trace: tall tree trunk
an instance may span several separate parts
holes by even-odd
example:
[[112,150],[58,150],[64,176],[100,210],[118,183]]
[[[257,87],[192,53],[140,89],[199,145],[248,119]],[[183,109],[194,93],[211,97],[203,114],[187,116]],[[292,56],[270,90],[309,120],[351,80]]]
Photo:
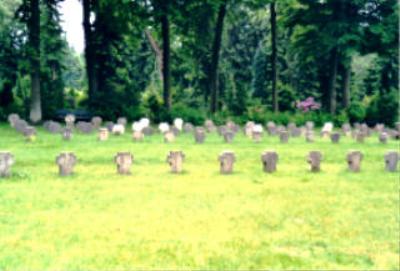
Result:
[[343,101],[342,99],[343,104],[342,104],[345,109],[347,109],[350,105],[350,92],[351,74],[351,65],[349,64],[344,67],[344,71],[343,90]]
[[31,87],[30,119],[34,123],[40,122],[42,119],[41,101],[40,88],[40,17],[39,0],[30,0],[30,16],[28,24],[29,40],[31,58],[30,61],[31,65],[30,69]]
[[83,0],[82,5],[83,3],[83,24],[85,40],[85,50],[86,70],[88,81],[88,91],[89,103],[91,104],[93,100],[93,96],[97,93],[98,87],[97,73],[96,71],[95,52],[92,27],[90,21],[90,14],[92,9],[91,0]]
[[210,68],[209,79],[209,92],[211,95],[211,113],[216,113],[218,106],[218,69],[220,52],[221,46],[223,29],[224,25],[224,19],[226,14],[227,0],[224,0],[221,4],[219,8],[217,20],[216,25],[213,45],[212,50],[212,55]]
[[156,58],[158,73],[159,73],[160,81],[163,82],[163,74],[162,70],[163,64],[163,52],[160,48],[156,41],[148,30],[145,30],[145,34],[154,53]]
[[278,112],[279,110],[278,98],[277,85],[277,40],[276,36],[277,36],[276,30],[277,32],[276,19],[276,12],[275,8],[276,4],[275,2],[271,2],[270,5],[270,17],[271,33],[272,55],[271,54],[272,74],[272,92],[273,108],[274,112]]
[[170,33],[168,13],[168,1],[161,3],[162,12],[160,20],[161,21],[162,39],[163,45],[162,43],[163,48],[162,53],[162,61],[163,67],[162,65],[163,81],[163,92],[164,106],[167,111],[170,111],[171,107],[171,103],[170,82],[171,78],[170,71]]
[[332,48],[330,65],[331,65],[330,75],[328,89],[328,107],[330,114],[334,115],[336,112],[336,82],[337,74],[338,58],[339,58],[336,46],[333,50]]

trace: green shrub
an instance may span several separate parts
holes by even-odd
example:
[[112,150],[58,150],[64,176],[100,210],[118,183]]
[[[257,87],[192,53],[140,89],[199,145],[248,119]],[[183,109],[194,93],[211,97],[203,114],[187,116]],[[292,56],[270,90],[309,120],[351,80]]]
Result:
[[205,116],[204,112],[199,109],[192,108],[182,104],[177,104],[172,107],[170,116],[172,120],[176,118],[182,118],[185,122],[189,122],[193,124],[194,125],[201,125],[203,124],[205,120]]
[[350,122],[352,123],[359,122],[363,122],[366,116],[366,110],[362,103],[358,102],[353,102],[349,107],[347,110],[347,114]]
[[393,126],[395,122],[399,120],[399,108],[398,106],[399,96],[396,90],[393,90],[388,93],[381,95],[377,95],[373,96],[369,105],[367,109],[365,121],[370,125],[374,125],[377,123],[383,123],[390,126]]

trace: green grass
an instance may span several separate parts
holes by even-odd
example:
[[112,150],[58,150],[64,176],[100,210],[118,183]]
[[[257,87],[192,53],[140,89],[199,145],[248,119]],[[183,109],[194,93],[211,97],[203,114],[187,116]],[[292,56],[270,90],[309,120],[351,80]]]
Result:
[[[316,138],[316,143],[305,143],[303,138],[290,139],[289,144],[280,144],[277,137],[264,137],[262,143],[254,143],[241,134],[236,137],[233,144],[227,145],[216,135],[209,135],[204,145],[196,145],[191,135],[182,135],[173,144],[164,144],[161,135],[155,135],[135,144],[128,134],[121,137],[112,137],[106,142],[98,142],[95,135],[75,135],[71,142],[62,141],[61,136],[49,134],[40,129],[36,142],[26,143],[23,137],[4,125],[0,125],[0,150],[10,150],[16,158],[12,178],[0,180],[0,270],[116,270],[139,269],[383,269],[399,269],[399,174],[384,172],[383,156],[387,150],[400,148],[398,142],[391,141],[386,145],[379,144],[376,136],[367,139],[364,144],[355,143],[351,138],[342,138],[340,145],[334,145],[327,139]],[[79,160],[74,177],[59,178],[55,158],[63,150],[75,152]],[[117,176],[113,156],[119,151],[131,151],[135,159],[131,176]],[[235,151],[237,158],[233,175],[225,176],[219,174],[218,154],[226,148]],[[185,152],[184,174],[179,175],[170,174],[166,159],[168,151],[177,149]],[[261,171],[260,152],[275,149],[279,155],[278,173],[266,174]],[[361,173],[351,173],[346,170],[345,154],[352,149],[362,150],[364,157]],[[304,157],[310,150],[319,150],[324,154],[321,173],[311,173]]]

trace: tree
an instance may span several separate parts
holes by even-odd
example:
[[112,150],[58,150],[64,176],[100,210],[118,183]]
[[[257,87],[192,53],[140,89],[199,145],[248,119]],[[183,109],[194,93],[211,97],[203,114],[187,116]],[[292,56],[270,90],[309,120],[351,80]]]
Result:
[[211,95],[211,108],[210,106],[211,113],[215,113],[217,111],[218,99],[218,68],[220,52],[221,47],[222,35],[227,6],[227,0],[222,0],[219,8],[215,30],[212,52],[209,75],[209,91]]
[[31,95],[30,116],[30,120],[34,123],[41,121],[42,117],[41,99],[40,86],[40,45],[40,15],[39,0],[24,0],[29,2],[29,18],[27,23],[29,42],[30,69],[31,85]]
[[274,112],[278,112],[279,110],[278,101],[277,80],[277,74],[278,76],[277,67],[277,40],[276,42],[277,37],[276,33],[277,29],[276,18],[276,5],[275,1],[274,1],[270,3],[270,13],[271,35],[271,39],[272,51],[271,58],[272,84],[273,108]]

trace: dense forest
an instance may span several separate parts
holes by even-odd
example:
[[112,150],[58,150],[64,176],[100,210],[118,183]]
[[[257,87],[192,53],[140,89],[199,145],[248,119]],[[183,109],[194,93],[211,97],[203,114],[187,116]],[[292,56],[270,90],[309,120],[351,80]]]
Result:
[[[157,0],[81,0],[85,43],[85,50],[81,56],[68,46],[61,24],[60,3],[64,0],[1,0],[0,8],[0,119],[5,119],[9,113],[17,113],[34,123],[53,118],[58,109],[81,109],[110,120],[123,116],[131,120],[146,116],[157,122],[179,117],[196,124],[202,123],[206,117],[220,122],[229,118],[241,122],[252,120],[263,123],[268,120],[284,123],[291,121],[299,123],[310,120],[320,123],[330,119],[338,125],[345,122],[358,122],[394,124],[398,119],[398,74],[399,8],[396,0]],[[300,103],[311,100],[316,105],[308,111]]]

